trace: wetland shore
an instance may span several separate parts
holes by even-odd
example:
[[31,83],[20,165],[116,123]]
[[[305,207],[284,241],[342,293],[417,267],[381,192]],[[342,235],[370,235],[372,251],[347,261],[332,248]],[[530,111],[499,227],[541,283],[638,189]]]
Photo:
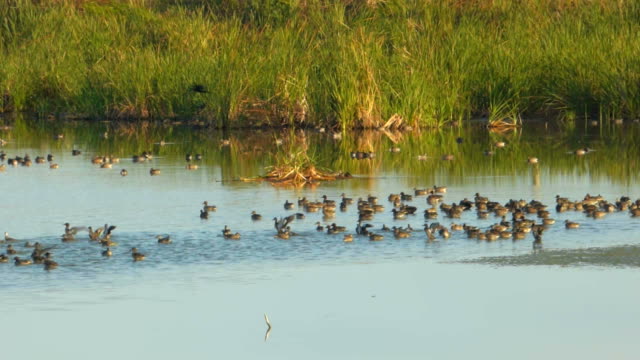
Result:
[[279,126],[283,125],[324,126],[343,129],[382,126],[390,119],[401,119],[405,126],[437,127],[447,123],[482,116],[494,122],[505,118],[517,119],[543,115],[554,119],[601,118],[636,119],[640,114],[640,76],[636,70],[640,51],[640,6],[636,2],[602,1],[512,1],[479,2],[446,0],[433,2],[405,1],[254,1],[232,2],[208,1],[55,1],[10,0],[0,4],[0,64],[0,112],[25,111],[43,116],[63,113],[90,119],[113,118],[141,119],[196,118],[218,127]]

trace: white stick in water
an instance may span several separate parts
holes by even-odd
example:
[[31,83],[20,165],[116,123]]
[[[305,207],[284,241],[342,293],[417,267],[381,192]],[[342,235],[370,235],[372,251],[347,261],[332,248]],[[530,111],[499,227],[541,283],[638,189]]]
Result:
[[264,314],[264,318],[269,329],[271,329],[271,327],[272,327],[268,317],[266,313]]

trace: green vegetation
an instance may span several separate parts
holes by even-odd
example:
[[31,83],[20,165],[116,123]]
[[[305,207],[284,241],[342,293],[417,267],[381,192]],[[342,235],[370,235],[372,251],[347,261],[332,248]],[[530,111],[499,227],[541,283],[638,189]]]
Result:
[[274,126],[285,124],[347,128],[380,126],[397,113],[406,125],[433,126],[478,116],[497,121],[506,118],[518,121],[523,117],[550,116],[570,120],[587,117],[640,117],[640,2],[608,0],[504,0],[484,1],[462,0],[339,0],[192,0],[66,1],[6,0],[0,6],[0,110],[68,114],[91,118],[138,118],[197,117],[219,127]]

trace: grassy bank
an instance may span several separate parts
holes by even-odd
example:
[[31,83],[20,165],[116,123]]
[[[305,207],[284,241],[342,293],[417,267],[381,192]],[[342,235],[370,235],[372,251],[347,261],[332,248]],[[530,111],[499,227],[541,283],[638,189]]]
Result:
[[636,118],[640,114],[640,4],[613,0],[466,1],[462,0],[419,1],[401,0],[380,1],[258,0],[237,1],[205,0],[57,1],[9,0],[0,4],[0,110],[70,113],[91,117],[134,118],[199,117],[217,126],[235,127],[289,123],[344,127],[379,126],[398,113],[408,125],[432,126],[481,115],[496,119],[504,117],[552,116],[567,119],[586,116]]

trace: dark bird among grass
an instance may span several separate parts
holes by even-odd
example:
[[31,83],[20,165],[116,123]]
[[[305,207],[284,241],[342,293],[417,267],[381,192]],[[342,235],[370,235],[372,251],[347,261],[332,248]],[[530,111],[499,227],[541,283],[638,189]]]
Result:
[[190,91],[198,93],[207,93],[209,92],[205,85],[199,84],[194,84],[190,87]]

